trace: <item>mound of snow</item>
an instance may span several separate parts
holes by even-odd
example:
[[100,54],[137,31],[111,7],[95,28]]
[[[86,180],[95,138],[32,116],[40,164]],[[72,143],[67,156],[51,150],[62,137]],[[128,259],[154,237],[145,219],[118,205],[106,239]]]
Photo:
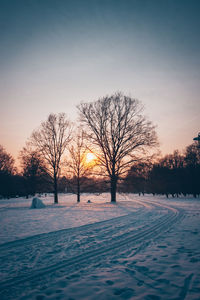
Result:
[[35,196],[32,200],[32,203],[30,208],[44,208],[45,206],[45,205],[42,201],[42,200],[36,197]]

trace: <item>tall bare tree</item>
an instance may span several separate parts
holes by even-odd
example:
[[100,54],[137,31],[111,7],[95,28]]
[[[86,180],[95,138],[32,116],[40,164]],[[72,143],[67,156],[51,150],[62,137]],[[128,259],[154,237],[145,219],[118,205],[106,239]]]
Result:
[[138,100],[126,96],[121,93],[115,93],[117,94],[102,98],[94,102],[88,103],[83,103],[78,106],[82,123],[86,125],[87,136],[90,140],[93,146],[96,147],[99,161],[106,171],[110,181],[111,202],[116,202],[116,194],[118,179],[125,174],[132,163],[138,160],[138,156],[146,153],[147,149],[151,148],[157,145],[157,138],[154,125],[142,115],[143,107]]
[[76,136],[75,137],[73,145],[69,148],[70,155],[70,159],[68,163],[68,166],[70,174],[72,175],[75,182],[75,191],[77,195],[77,202],[81,202],[80,201],[81,188],[84,183],[86,176],[88,176],[94,166],[94,162],[91,162],[87,161],[87,156],[88,152],[87,148],[85,144],[84,136],[84,132],[79,129],[81,128],[79,128]]
[[63,154],[71,139],[71,135],[72,129],[71,124],[64,113],[57,114],[59,115],[54,114],[50,114],[47,120],[41,124],[39,128],[32,133],[31,138],[32,143],[41,154],[45,161],[48,168],[48,172],[53,179],[54,187],[54,203],[58,203],[58,195],[57,188],[58,180],[60,173],[61,165],[61,161]]

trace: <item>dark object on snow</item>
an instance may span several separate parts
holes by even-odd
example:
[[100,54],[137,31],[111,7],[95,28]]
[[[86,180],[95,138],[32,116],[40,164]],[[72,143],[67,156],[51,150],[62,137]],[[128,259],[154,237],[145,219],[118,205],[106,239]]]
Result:
[[32,208],[36,209],[45,208],[46,207],[44,203],[39,198],[35,197],[32,199],[32,203],[30,208]]

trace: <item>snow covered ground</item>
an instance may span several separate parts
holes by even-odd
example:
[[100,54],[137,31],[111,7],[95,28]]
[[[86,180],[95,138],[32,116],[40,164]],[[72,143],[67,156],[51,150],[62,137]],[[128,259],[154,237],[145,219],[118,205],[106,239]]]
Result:
[[[30,209],[31,199],[20,198],[0,201],[0,299],[102,299],[181,299],[200,299],[200,199],[166,199],[162,197],[127,195],[118,195],[118,201],[115,205],[109,202],[110,196],[106,194],[98,195],[82,195],[81,203],[77,204],[75,195],[60,195],[58,206],[53,204],[53,196],[42,197],[43,202],[47,205],[45,209]],[[91,203],[86,202],[91,199]]]

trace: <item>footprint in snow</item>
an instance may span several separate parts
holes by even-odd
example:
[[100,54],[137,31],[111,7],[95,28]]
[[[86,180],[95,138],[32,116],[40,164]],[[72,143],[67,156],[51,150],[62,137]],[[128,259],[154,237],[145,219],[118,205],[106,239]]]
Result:
[[136,267],[139,272],[147,274],[145,273],[149,272],[149,269],[147,267],[143,266],[138,266]]
[[177,265],[172,265],[171,268],[175,269],[176,268],[180,268],[180,265],[176,264]]
[[107,279],[106,284],[111,285],[115,284],[114,283],[113,281],[109,280],[108,281]]
[[196,235],[197,233],[198,235],[198,231],[193,231],[192,233]]
[[153,258],[152,261],[157,261],[157,258]]

